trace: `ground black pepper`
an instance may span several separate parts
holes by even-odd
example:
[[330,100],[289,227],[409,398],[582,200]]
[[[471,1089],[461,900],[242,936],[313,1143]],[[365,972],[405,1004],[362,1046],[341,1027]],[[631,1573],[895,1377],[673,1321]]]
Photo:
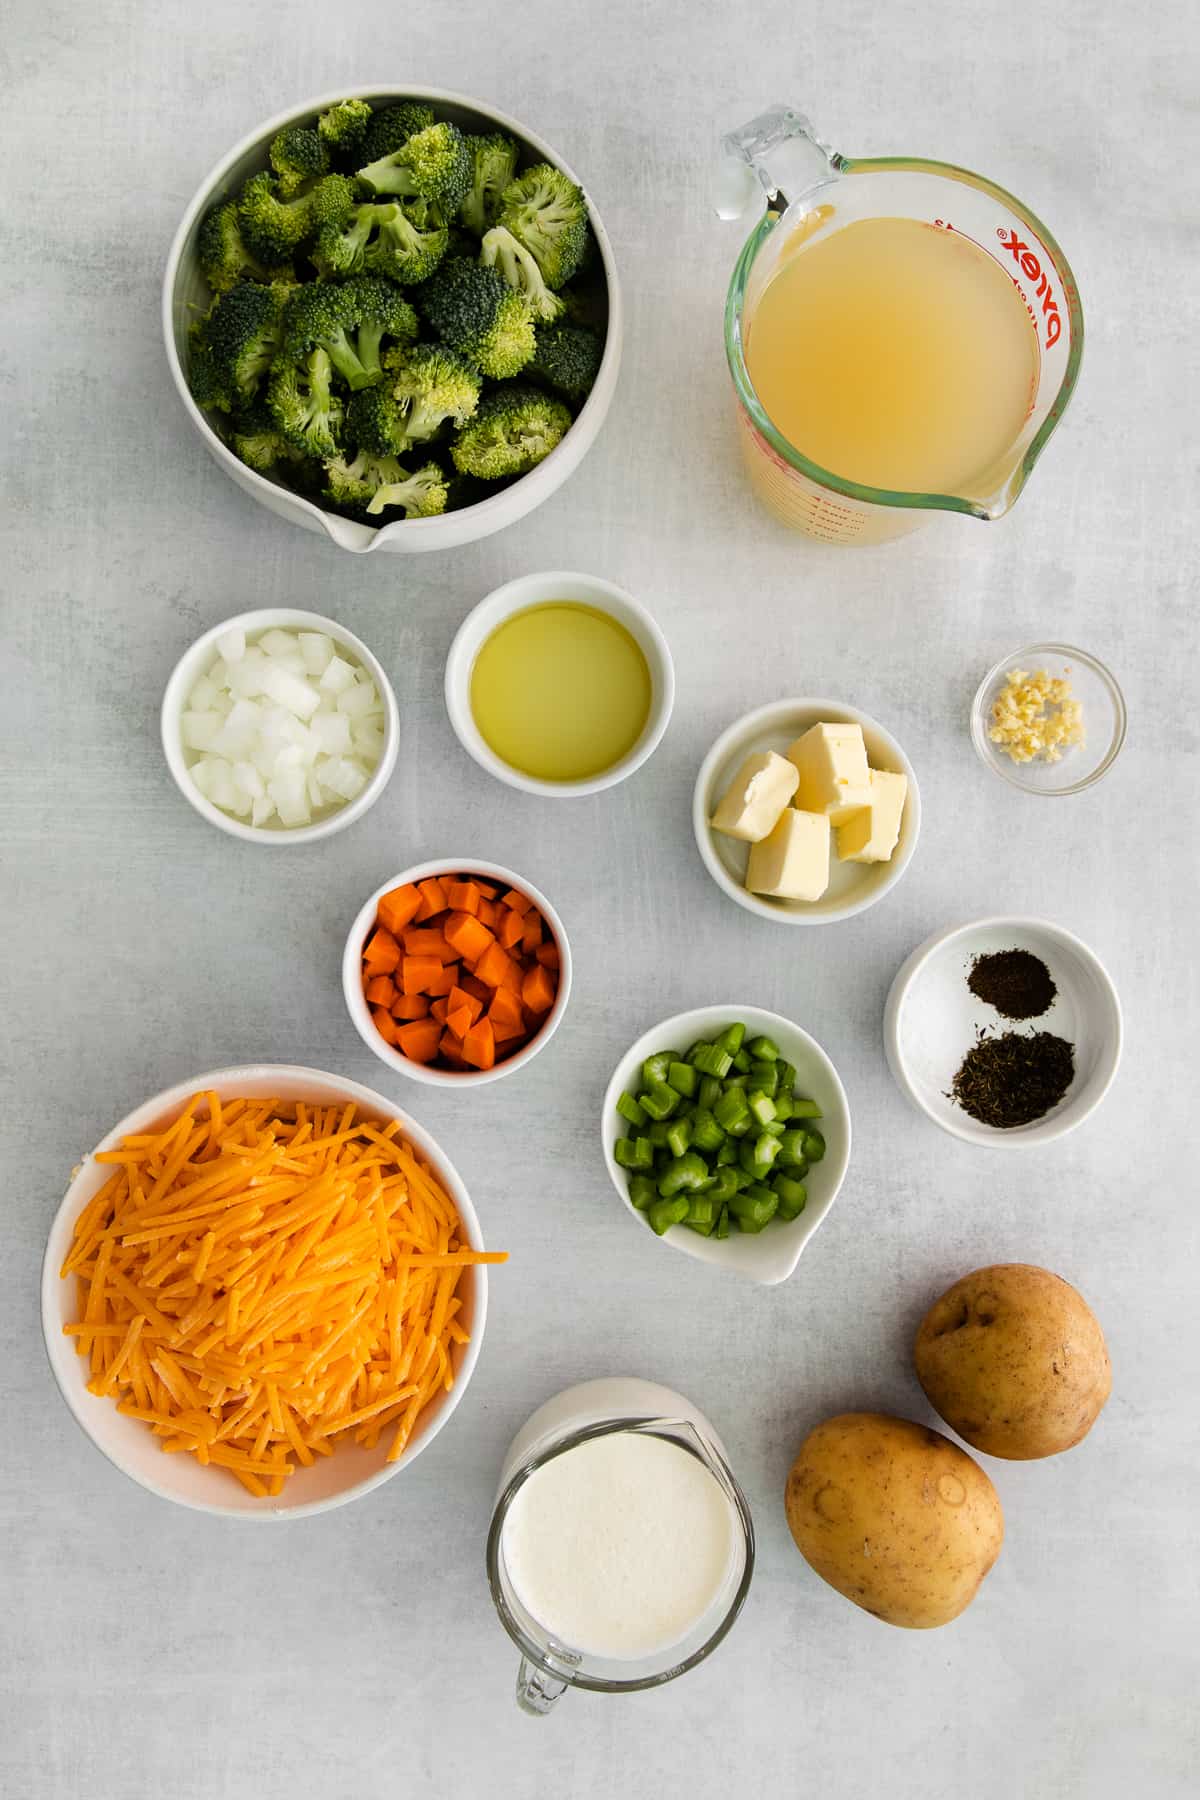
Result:
[[1039,957],[1027,950],[1014,949],[978,955],[972,962],[967,985],[977,997],[1009,1020],[1023,1020],[1038,1017],[1046,1012],[1056,997],[1057,989],[1049,970]]
[[950,1095],[970,1116],[989,1126],[1005,1130],[1031,1123],[1050,1111],[1064,1095],[1074,1078],[1074,1049],[1068,1041],[1047,1032],[1028,1034],[1008,1032],[996,1037],[981,1031],[974,1046],[968,1051],[954,1077]]

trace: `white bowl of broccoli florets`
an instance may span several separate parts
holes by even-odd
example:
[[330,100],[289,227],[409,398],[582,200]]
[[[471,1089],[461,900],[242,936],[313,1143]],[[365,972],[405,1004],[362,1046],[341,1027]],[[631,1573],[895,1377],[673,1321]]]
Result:
[[206,448],[238,485],[269,509],[354,551],[442,549],[478,539],[524,516],[567,480],[597,436],[616,388],[622,307],[611,247],[602,222],[569,166],[530,130],[488,106],[442,90],[371,89],[309,101],[268,122],[230,151],[197,191],[175,234],[164,279],[163,316],[168,359],[181,399]]

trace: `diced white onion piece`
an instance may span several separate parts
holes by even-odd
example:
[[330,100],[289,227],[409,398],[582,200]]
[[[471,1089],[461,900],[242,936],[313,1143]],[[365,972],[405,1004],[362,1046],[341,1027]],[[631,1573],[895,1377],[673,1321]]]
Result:
[[334,758],[320,773],[321,784],[345,800],[352,800],[364,787],[366,778],[360,766],[349,758]]
[[332,640],[325,633],[301,631],[299,635],[299,645],[306,669],[311,675],[319,676],[323,673],[334,653]]
[[339,693],[338,700],[338,711],[352,718],[364,717],[373,709],[377,702],[376,691],[372,682],[368,681],[364,683],[358,682]]
[[285,826],[292,827],[309,824],[311,817],[311,812],[308,798],[306,776],[300,767],[292,768],[282,768],[268,784],[268,792],[278,811],[281,821]]
[[353,730],[353,748],[372,770],[377,763],[382,753],[384,742],[384,734],[372,719],[355,723]]
[[239,789],[253,799],[261,799],[265,794],[265,783],[261,773],[252,763],[240,761],[233,764],[233,777]]
[[307,682],[274,663],[269,664],[263,675],[263,689],[267,696],[300,719],[307,720],[317,709],[319,702],[319,693]]
[[262,710],[255,701],[239,699],[223,722],[212,747],[221,755],[229,757],[246,757],[253,747],[260,729]]
[[306,779],[307,792],[311,806],[318,809],[325,804],[325,795],[314,768],[310,767]]
[[188,708],[197,711],[206,711],[212,709],[219,691],[215,683],[207,676],[202,676],[195,684],[188,699]]
[[200,751],[211,749],[223,723],[222,716],[216,711],[189,711],[183,713],[181,723],[182,739],[185,747]]
[[335,654],[329,661],[320,678],[319,686],[330,693],[339,694],[354,685],[356,675],[354,666]]
[[229,689],[235,698],[256,698],[266,692],[262,675],[272,666],[267,657],[253,646],[241,660],[230,668],[228,679]]
[[207,677],[219,690],[227,689],[229,678],[229,668],[224,659],[218,656],[210,668]]
[[246,652],[245,632],[240,628],[233,628],[222,633],[216,640],[218,654],[229,664],[239,662]]
[[350,719],[340,712],[327,713],[319,711],[312,718],[309,728],[310,733],[316,741],[320,751],[329,756],[344,755],[351,750],[352,735]]
[[264,632],[257,641],[258,646],[268,655],[274,658],[293,656],[299,652],[299,640],[295,634],[278,628],[273,628]]
[[253,801],[251,816],[251,824],[256,827],[264,825],[276,812],[275,802],[269,796],[264,794],[264,796]]

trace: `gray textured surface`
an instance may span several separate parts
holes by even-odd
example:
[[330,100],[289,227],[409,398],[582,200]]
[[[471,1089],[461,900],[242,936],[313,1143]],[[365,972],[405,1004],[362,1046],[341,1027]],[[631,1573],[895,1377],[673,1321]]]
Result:
[[[366,9],[13,0],[5,30],[0,303],[3,631],[4,1246],[0,1283],[5,1409],[0,1475],[0,1790],[18,1797],[371,1800],[393,1795],[724,1793],[772,1779],[823,1796],[1179,1796],[1195,1791],[1197,1661],[1195,1064],[1196,238],[1196,12],[1171,0],[1148,22],[1086,3],[846,2],[834,10],[696,5],[522,6],[529,36],[479,0],[449,8],[444,26]],[[255,121],[297,96],[375,77],[462,87],[524,114],[584,172],[607,218],[628,287],[626,370],[606,434],[569,487],[517,529],[432,560],[351,560],[250,505],[205,457],[170,389],[158,339],[158,273],[177,215],[206,167]],[[440,1135],[472,1189],[492,1242],[507,1246],[477,1380],[449,1430],[408,1475],[362,1504],[307,1524],[250,1534],[164,1506],[125,1482],[81,1439],[52,1388],[41,1351],[35,1281],[44,1235],[73,1159],[142,1096],[207,1066],[259,1058],[314,1062],[384,1088]],[[1071,414],[1014,516],[994,528],[953,520],[882,551],[838,553],[793,540],[752,510],[733,457],[718,321],[736,237],[706,210],[713,135],[776,97],[805,104],[829,139],[860,152],[917,151],[980,168],[1031,201],[1069,249],[1089,319],[1083,382]],[[612,1370],[650,1374],[692,1392],[724,1434],[757,1511],[761,1566],[743,1621],[716,1659],[673,1688],[624,1702],[569,1696],[545,1724],[519,1717],[510,1699],[515,1657],[490,1614],[481,1556],[493,1479],[510,1432],[562,1381]],[[853,1610],[811,1576],[790,1545],[778,1497],[798,1438],[826,1410],[866,1404],[927,1416],[906,1359],[911,1326],[947,1277],[1007,1257],[1051,1264],[1092,1298],[1111,1342],[1115,1396],[1087,1446],[1043,1465],[993,1467],[1009,1519],[1006,1550],[974,1609],[945,1633],[899,1634]],[[618,1208],[595,1149],[596,1107],[615,1056],[654,1017],[723,994],[798,1017],[835,1056],[855,1109],[856,1155],[841,1201],[790,1284],[753,1292],[655,1249]],[[383,803],[347,835],[305,852],[257,853],[212,831],[179,801],[156,748],[157,698],[173,660],[201,628],[244,606],[285,602],[333,612],[390,665],[404,712],[402,763]],[[1073,1139],[1024,1156],[982,1155],[910,1115],[886,1075],[878,1019],[893,968],[935,926],[996,907],[1040,911],[1078,931],[1109,962],[1128,1011],[1127,1062],[1105,1109]],[[577,953],[577,994],[553,1048],[515,1080],[458,1102],[391,1078],[352,1033],[337,983],[342,935],[363,894],[403,863],[446,850],[513,862],[556,899]],[[774,929],[737,911],[704,876],[688,834],[691,776],[713,734],[740,711],[786,691],[842,694],[888,722],[923,778],[925,839],[900,890],[865,917],[812,935]],[[627,584],[654,607],[678,659],[679,709],[663,748],[636,780],[593,801],[538,805],[484,779],[453,742],[440,701],[441,662],[456,624],[480,594],[521,570],[590,569]],[[1121,763],[1096,792],[1066,802],[1029,800],[984,774],[965,735],[973,682],[994,657],[1042,634],[1074,639],[1110,661],[1126,688],[1133,726]]]

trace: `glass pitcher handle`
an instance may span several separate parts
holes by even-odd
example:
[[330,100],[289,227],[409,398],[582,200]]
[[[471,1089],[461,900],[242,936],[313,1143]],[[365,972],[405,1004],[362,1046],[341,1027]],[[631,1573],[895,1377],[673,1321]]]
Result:
[[548,1672],[529,1663],[528,1659],[522,1658],[516,1682],[516,1696],[518,1705],[524,1712],[536,1716],[545,1716],[567,1687],[567,1683],[551,1676]]
[[728,221],[742,217],[762,193],[774,210],[783,211],[790,201],[837,176],[843,159],[817,137],[808,119],[791,108],[781,105],[769,109],[721,139],[722,160],[715,208],[719,217]]

